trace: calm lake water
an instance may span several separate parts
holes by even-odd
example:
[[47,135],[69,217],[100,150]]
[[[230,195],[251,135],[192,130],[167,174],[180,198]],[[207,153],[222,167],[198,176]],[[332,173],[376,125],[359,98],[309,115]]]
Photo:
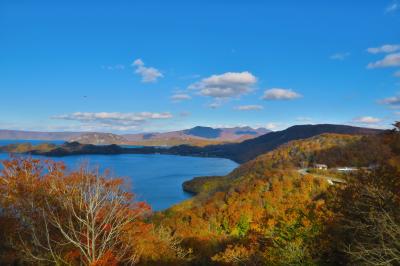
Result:
[[[225,175],[237,167],[237,164],[231,160],[218,158],[204,158],[188,157],[169,155],[146,155],[124,154],[122,155],[86,155],[68,156],[59,158],[51,157],[56,161],[64,161],[68,170],[73,170],[79,167],[81,163],[88,162],[91,167],[98,167],[102,170],[109,169],[114,176],[127,178],[131,185],[133,190],[141,200],[148,202],[152,206],[153,210],[162,210],[191,197],[191,195],[183,191],[181,186],[183,182],[197,176],[218,175]],[[8,159],[8,154],[0,154],[0,160]],[[0,140],[0,146],[5,145],[5,141]],[[39,155],[34,158],[44,158]],[[10,143],[17,143],[15,141]]]

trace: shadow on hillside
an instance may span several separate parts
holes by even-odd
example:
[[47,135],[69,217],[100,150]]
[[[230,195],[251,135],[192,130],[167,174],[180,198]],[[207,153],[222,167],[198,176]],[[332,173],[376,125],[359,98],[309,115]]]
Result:
[[321,150],[316,152],[312,159],[309,163],[311,165],[315,163],[322,163],[327,165],[330,167],[342,167],[346,166],[353,167],[366,167],[378,164],[383,161],[387,160],[391,155],[391,149],[389,146],[382,143],[382,139],[376,136],[364,136],[359,140],[344,146],[337,146],[327,149]]

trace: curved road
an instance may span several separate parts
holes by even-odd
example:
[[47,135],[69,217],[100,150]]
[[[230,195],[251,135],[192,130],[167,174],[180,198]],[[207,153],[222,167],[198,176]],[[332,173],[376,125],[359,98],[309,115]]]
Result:
[[331,177],[320,175],[308,173],[308,168],[303,168],[298,170],[298,173],[302,175],[306,175],[308,174],[318,178],[325,179],[329,184],[334,185],[336,183],[344,184],[347,183],[344,179],[337,178],[333,177]]

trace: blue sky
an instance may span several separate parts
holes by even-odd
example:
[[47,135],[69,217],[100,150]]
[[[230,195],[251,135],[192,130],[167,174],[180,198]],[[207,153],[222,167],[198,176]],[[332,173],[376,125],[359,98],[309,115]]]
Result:
[[164,131],[191,127],[196,125],[219,126],[249,125],[255,127],[263,126],[276,130],[296,124],[315,123],[336,123],[375,127],[387,127],[400,116],[400,2],[389,0],[343,1],[287,1],[243,1],[204,0],[200,1],[39,1],[0,1],[0,128],[55,131],[97,131],[118,132]]

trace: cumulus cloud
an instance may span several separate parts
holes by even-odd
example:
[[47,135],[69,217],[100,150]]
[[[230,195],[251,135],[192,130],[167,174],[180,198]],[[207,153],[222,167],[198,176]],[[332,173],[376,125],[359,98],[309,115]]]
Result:
[[171,99],[175,102],[180,102],[182,101],[191,99],[191,96],[189,94],[183,93],[177,93],[173,95],[172,94]]
[[346,53],[336,53],[330,56],[330,59],[335,60],[345,60],[349,55],[350,57],[350,53],[348,52],[344,52]]
[[88,112],[77,112],[70,114],[66,114],[54,116],[51,118],[56,119],[72,121],[76,121],[82,123],[86,127],[90,126],[94,128],[108,128],[118,130],[124,130],[135,129],[139,126],[147,122],[152,120],[156,120],[169,119],[173,117],[171,113],[167,112],[159,113],[148,112],[130,113],[108,112],[100,112],[96,113]]
[[241,106],[238,106],[233,109],[235,109],[241,111],[259,110],[262,110],[263,108],[263,106],[259,105],[245,105]]
[[393,53],[395,54],[391,54],[387,55],[381,60],[371,63],[370,62],[366,67],[370,69],[377,68],[391,67],[400,66],[400,53]]
[[135,73],[141,76],[142,78],[142,82],[147,83],[155,82],[160,78],[164,77],[164,75],[157,69],[153,67],[146,67],[144,63],[141,59],[136,59],[132,64],[132,66],[136,68]]
[[377,118],[370,116],[365,116],[361,117],[358,117],[353,119],[353,122],[357,123],[366,124],[374,124],[378,123],[382,121],[382,119]]
[[397,51],[400,50],[400,45],[398,44],[386,44],[379,47],[372,47],[367,49],[368,52],[373,54],[382,53],[392,53]]
[[262,99],[267,100],[291,100],[296,99],[302,97],[302,95],[290,89],[274,88],[273,88],[265,91],[263,96]]
[[390,5],[386,7],[385,12],[386,13],[391,13],[396,11],[400,9],[400,3],[399,5],[398,1],[394,1],[394,2],[390,4]]
[[246,72],[227,72],[223,74],[217,75],[213,75],[198,82],[194,83],[189,86],[189,89],[197,90],[200,95],[207,96],[220,99],[225,98],[238,97],[242,95],[246,94],[252,91],[253,85],[257,82],[257,78],[249,72],[245,71]]

